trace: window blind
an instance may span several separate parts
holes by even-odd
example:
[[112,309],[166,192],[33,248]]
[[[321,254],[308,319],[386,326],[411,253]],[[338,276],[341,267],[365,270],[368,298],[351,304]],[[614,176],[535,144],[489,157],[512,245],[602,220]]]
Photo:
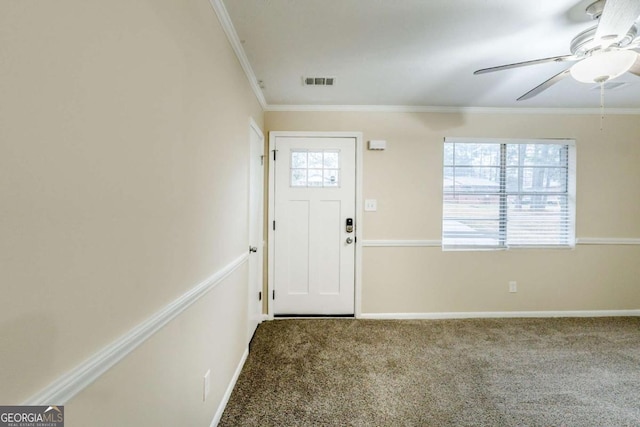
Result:
[[514,247],[573,247],[575,243],[575,143],[569,140],[487,140],[448,138],[444,142],[442,246],[444,250],[469,249],[506,249]]

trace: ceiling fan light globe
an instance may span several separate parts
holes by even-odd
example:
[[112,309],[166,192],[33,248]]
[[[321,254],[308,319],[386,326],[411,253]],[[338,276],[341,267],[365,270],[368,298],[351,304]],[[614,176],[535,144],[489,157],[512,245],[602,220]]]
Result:
[[606,50],[608,51],[597,52],[572,66],[570,72],[573,78],[581,82],[588,83],[600,83],[617,78],[631,68],[637,59],[638,54],[630,50]]

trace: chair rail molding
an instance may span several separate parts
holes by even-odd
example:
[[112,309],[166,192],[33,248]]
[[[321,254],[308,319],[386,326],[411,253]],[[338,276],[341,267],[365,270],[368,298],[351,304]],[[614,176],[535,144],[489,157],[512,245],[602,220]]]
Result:
[[[368,239],[362,241],[362,247],[441,247],[441,240],[407,239]],[[576,245],[623,245],[627,246],[632,245],[640,245],[640,238],[598,237],[584,237],[576,239]]]
[[213,275],[201,282],[116,340],[106,346],[80,364],[57,379],[45,388],[25,401],[22,405],[64,405],[75,396],[133,351],[164,326],[221,283],[248,260],[248,253],[238,257]]

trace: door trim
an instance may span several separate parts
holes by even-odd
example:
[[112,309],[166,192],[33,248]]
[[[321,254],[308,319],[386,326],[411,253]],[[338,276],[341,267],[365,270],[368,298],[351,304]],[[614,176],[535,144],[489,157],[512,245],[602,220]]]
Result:
[[[260,292],[264,292],[264,259],[263,259],[265,247],[264,242],[264,179],[264,165],[259,172],[262,174],[260,191],[261,197],[259,205],[259,241],[254,243],[250,234],[252,217],[255,213],[250,211],[251,205],[251,197],[253,182],[251,179],[251,173],[252,165],[250,156],[253,150],[251,133],[254,131],[260,141],[262,155],[264,155],[264,143],[265,139],[263,131],[253,117],[249,116],[249,138],[248,145],[249,153],[248,176],[248,194],[247,207],[248,211],[247,226],[248,237],[247,248],[251,247],[255,243],[259,245],[260,249],[258,254],[262,257],[256,261],[260,264],[258,271],[259,275],[258,279],[260,286]],[[250,313],[257,297],[255,293],[255,283],[251,283],[251,273],[248,276],[248,282],[247,320],[250,326],[254,322],[253,316],[258,316],[255,318],[257,321],[256,328],[264,319],[263,300],[258,301],[257,305],[260,311],[259,317],[256,313]],[[249,332],[249,340],[254,335],[255,329]],[[251,263],[251,259],[249,259],[249,264]]]
[[275,246],[272,223],[275,216],[275,179],[273,157],[273,152],[276,138],[283,137],[354,138],[356,143],[355,151],[356,161],[356,186],[355,191],[356,227],[355,257],[354,304],[354,318],[361,318],[362,244],[364,235],[363,230],[362,192],[363,174],[363,132],[320,132],[298,131],[269,131],[269,152],[265,154],[269,159],[268,221],[268,249],[267,253],[268,263],[268,292],[267,296],[268,308],[268,317],[271,321],[274,317],[272,296],[274,289],[274,261]]

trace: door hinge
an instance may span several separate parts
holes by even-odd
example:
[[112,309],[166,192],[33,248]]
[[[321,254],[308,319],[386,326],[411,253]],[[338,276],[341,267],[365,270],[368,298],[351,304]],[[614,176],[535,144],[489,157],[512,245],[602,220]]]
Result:
[[262,155],[260,156],[261,162],[261,166],[265,165],[264,164],[264,157],[266,156]]
[[259,293],[258,297],[259,301],[262,301],[262,291],[259,291]]
[[272,150],[273,152],[273,160],[276,161],[276,154],[278,150],[274,150],[276,149]]
[[272,224],[272,227],[275,232],[276,229],[276,221],[274,220]]
[[272,299],[276,300],[275,299],[275,290],[273,290],[272,293]]

